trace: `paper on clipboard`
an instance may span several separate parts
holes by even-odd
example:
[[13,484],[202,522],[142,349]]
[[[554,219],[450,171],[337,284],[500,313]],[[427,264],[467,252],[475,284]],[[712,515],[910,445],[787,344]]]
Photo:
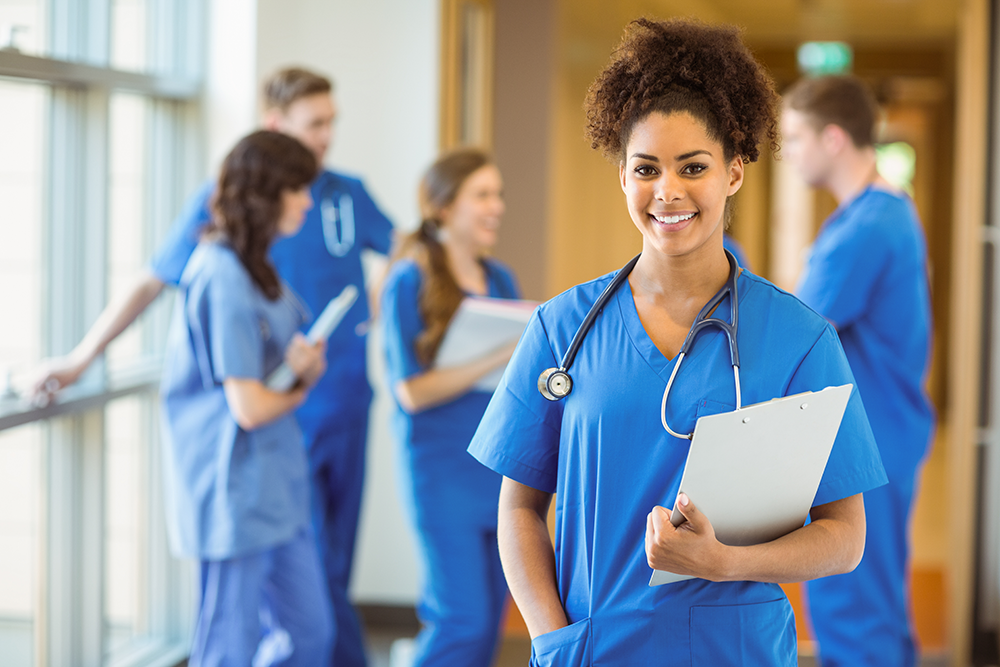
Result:
[[[505,344],[518,340],[538,303],[532,301],[481,297],[467,297],[460,305],[453,318],[439,348],[435,362],[435,367],[446,368],[461,365],[479,358]],[[492,392],[498,385],[504,369],[500,368],[485,376],[473,387],[477,390]]]
[[[688,457],[679,487],[711,522],[719,541],[730,546],[744,546],[771,541],[802,526],[814,500],[853,387],[848,384],[813,392],[806,392],[744,407],[738,411],[702,417],[697,420]],[[654,586],[694,578],[654,569],[649,585]],[[684,520],[678,509],[674,509],[670,520],[677,526]]]

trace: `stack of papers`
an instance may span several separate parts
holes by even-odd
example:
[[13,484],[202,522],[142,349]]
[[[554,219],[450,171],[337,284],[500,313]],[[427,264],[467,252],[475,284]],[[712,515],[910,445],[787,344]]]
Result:
[[[490,298],[486,297],[468,297],[461,303],[452,320],[437,353],[435,364],[438,368],[454,367],[473,361],[509,343],[519,339],[537,303],[532,301]],[[474,386],[474,390],[493,392],[499,384],[504,368],[502,367],[484,377]]]

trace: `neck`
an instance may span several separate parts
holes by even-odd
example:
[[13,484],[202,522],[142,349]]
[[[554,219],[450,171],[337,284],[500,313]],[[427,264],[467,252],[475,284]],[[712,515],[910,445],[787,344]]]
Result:
[[841,160],[833,171],[826,186],[840,206],[851,201],[859,195],[870,185],[879,178],[877,168],[875,151],[873,147],[866,147],[861,149],[850,149],[844,153]]
[[633,288],[658,301],[679,303],[692,302],[703,304],[725,285],[729,272],[728,260],[720,244],[706,243],[703,248],[684,256],[667,256],[644,246],[642,255],[633,270],[630,282]]
[[480,261],[484,253],[479,248],[475,248],[468,244],[449,237],[442,243],[449,266],[457,282],[464,290],[472,292],[481,292],[485,277]]

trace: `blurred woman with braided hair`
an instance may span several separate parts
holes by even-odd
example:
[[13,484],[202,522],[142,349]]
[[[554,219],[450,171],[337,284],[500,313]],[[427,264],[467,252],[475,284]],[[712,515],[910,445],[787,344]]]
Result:
[[[732,299],[738,294],[739,375],[744,405],[854,381],[834,328],[795,298],[740,267],[722,246],[727,204],[743,183],[744,163],[757,160],[761,141],[775,148],[777,97],[768,76],[748,51],[735,28],[677,20],[632,22],[610,63],[592,85],[586,104],[591,142],[617,165],[629,215],[643,239],[641,255],[621,270],[567,290],[535,310],[470,447],[471,454],[503,476],[498,525],[501,556],[511,591],[532,636],[532,665],[712,666],[798,664],[793,610],[777,583],[799,581],[852,570],[861,558],[865,536],[862,493],[886,481],[858,392],[852,395],[812,507],[811,523],[771,542],[742,548],[722,544],[694,499],[678,492],[691,441],[662,428],[661,417],[681,433],[691,433],[698,416],[734,411],[734,376],[726,334],[716,327],[700,333],[663,409],[661,400],[684,341],[702,307],[722,296],[713,316],[730,323]],[[600,294],[617,285],[595,319],[573,362],[573,389],[557,401],[544,371],[556,368]],[[650,588],[651,568],[694,577]],[[554,546],[545,520],[554,492],[556,501]],[[673,527],[669,507],[675,505],[686,521]]]
[[474,295],[514,299],[521,294],[510,269],[488,255],[495,244],[504,209],[500,172],[485,153],[472,149],[461,149],[442,156],[426,171],[420,186],[421,226],[401,241],[383,288],[380,308],[389,383],[396,405],[393,427],[400,445],[401,473],[407,493],[402,494],[423,556],[423,585],[417,612],[424,626],[417,638],[414,666],[486,666],[492,663],[507,593],[497,546],[497,506],[501,477],[472,458],[467,449],[491,394],[476,388],[477,381],[506,364],[515,346],[507,345],[465,365],[436,369],[434,359],[455,312],[465,296]]

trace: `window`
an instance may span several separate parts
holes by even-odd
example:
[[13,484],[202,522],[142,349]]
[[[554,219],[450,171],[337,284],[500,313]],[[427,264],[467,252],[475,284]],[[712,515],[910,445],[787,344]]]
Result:
[[177,662],[187,651],[196,590],[194,566],[171,557],[167,544],[159,466],[157,385],[168,303],[160,304],[116,341],[82,379],[50,406],[38,406],[25,399],[28,380],[41,359],[71,351],[109,300],[121,294],[144,265],[198,177],[188,166],[201,160],[198,137],[202,7],[198,0],[0,0],[0,251],[0,308],[8,325],[0,328],[0,660],[7,667],[89,664],[119,667]]

